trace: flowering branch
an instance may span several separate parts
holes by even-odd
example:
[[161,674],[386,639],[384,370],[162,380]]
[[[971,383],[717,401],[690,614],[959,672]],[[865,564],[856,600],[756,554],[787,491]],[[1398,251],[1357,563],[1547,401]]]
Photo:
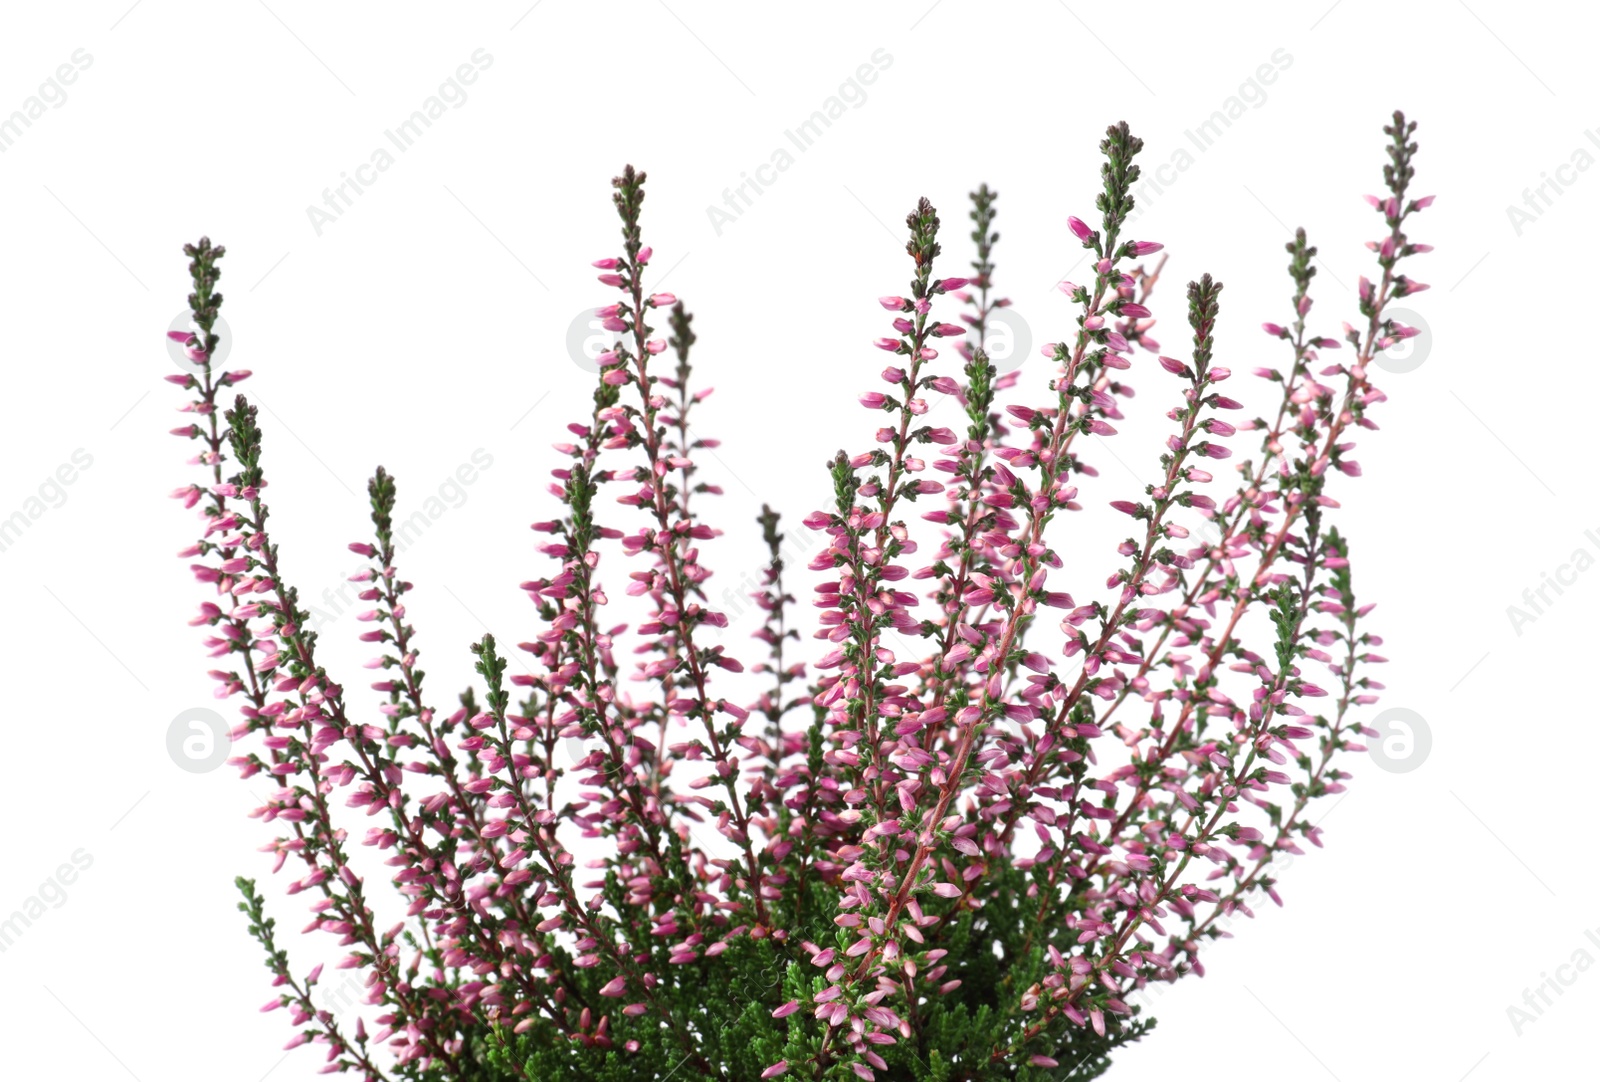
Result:
[[[315,1004],[322,964],[299,976],[252,879],[237,881],[296,1044],[326,1045],[327,1069],[376,1080],[518,1078],[1090,1079],[1152,1025],[1130,1001],[1149,984],[1204,973],[1204,953],[1262,893],[1281,905],[1274,859],[1322,842],[1310,806],[1344,789],[1383,658],[1352,587],[1349,541],[1335,526],[1358,434],[1385,396],[1370,382],[1373,361],[1416,331],[1392,318],[1390,302],[1428,288],[1408,276],[1410,219],[1433,201],[1411,197],[1415,125],[1396,113],[1388,135],[1376,273],[1358,284],[1358,322],[1334,338],[1311,329],[1316,250],[1301,229],[1288,244],[1291,320],[1262,326],[1284,351],[1284,367],[1257,367],[1278,407],[1254,418],[1221,355],[1222,284],[1204,273],[1187,286],[1188,355],[1163,355],[1151,306],[1165,260],[1160,243],[1126,237],[1143,144],[1121,123],[1106,130],[1096,226],[1071,216],[1065,226],[1092,259],[1092,282],[1060,284],[1075,325],[1050,346],[1045,387],[997,369],[985,344],[1005,300],[995,295],[997,193],[983,185],[971,193],[972,274],[941,278],[940,217],[925,198],[906,217],[911,277],[903,292],[878,298],[894,332],[874,344],[894,357],[859,403],[876,416],[871,445],[828,460],[832,502],[802,520],[824,543],[810,561],[820,657],[804,660],[779,512],[764,504],[758,522],[767,557],[753,593],[765,655],[749,669],[712,635],[733,622],[711,604],[702,549],[720,533],[702,518],[718,487],[700,479],[695,457],[719,444],[701,432],[692,317],[678,297],[645,288],[653,253],[641,233],[646,176],[629,166],[613,183],[623,245],[594,264],[613,297],[596,312],[620,341],[601,356],[590,407],[568,427],[549,491],[560,513],[533,525],[550,568],[522,583],[535,626],[511,663],[494,634],[469,645],[478,683],[447,713],[426,681],[393,536],[401,490],[381,466],[369,482],[372,540],[355,542],[374,695],[350,694],[319,663],[316,635],[271,541],[256,407],[231,390],[250,373],[215,371],[221,247],[189,245],[193,331],[177,333],[196,371],[178,376],[201,479],[174,492],[202,523],[184,558],[212,594],[196,616],[220,697],[238,703],[236,768],[273,786],[253,814],[275,828],[266,850],[311,911],[305,931],[336,937],[339,966],[363,973],[365,993],[353,1023]],[[1093,464],[1132,407],[1136,380],[1166,405],[1166,433],[1136,492],[1102,477]],[[1063,554],[1061,520],[1104,506],[1130,523],[1099,583]],[[402,918],[382,929],[369,864],[383,865]],[[1261,449],[1218,482],[1243,432]],[[342,824],[357,812],[373,821],[360,836]]]

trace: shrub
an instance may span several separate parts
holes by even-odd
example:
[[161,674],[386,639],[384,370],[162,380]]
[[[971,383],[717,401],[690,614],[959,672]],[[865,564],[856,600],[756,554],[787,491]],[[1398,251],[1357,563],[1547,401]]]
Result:
[[[202,516],[203,536],[182,554],[215,596],[200,607],[219,697],[239,702],[236,767],[278,786],[255,814],[273,827],[273,866],[364,984],[354,1023],[318,1003],[323,967],[292,964],[253,880],[239,879],[248,918],[297,1044],[325,1045],[329,1069],[376,1079],[1090,1079],[1152,1025],[1129,1000],[1148,984],[1203,973],[1202,950],[1262,893],[1277,901],[1271,859],[1319,840],[1307,804],[1344,786],[1338,753],[1359,750],[1360,716],[1382,686],[1363,674],[1381,640],[1363,631],[1331,482],[1359,475],[1352,442],[1383,395],[1370,382],[1375,357],[1415,331],[1385,316],[1390,301],[1426,288],[1398,270],[1416,252],[1405,223],[1432,201],[1410,197],[1414,125],[1395,113],[1389,136],[1376,281],[1360,280],[1358,321],[1333,338],[1309,331],[1316,252],[1302,229],[1287,246],[1292,293],[1287,323],[1266,323],[1284,367],[1257,369],[1278,405],[1252,420],[1214,354],[1222,285],[1206,274],[1187,286],[1188,356],[1165,356],[1152,336],[1157,244],[1124,237],[1141,142],[1119,123],[1103,139],[1098,225],[1066,223],[1093,262],[1086,284],[1062,283],[1078,326],[1045,350],[1052,368],[1044,390],[997,371],[981,345],[994,312],[995,193],[972,193],[973,273],[941,277],[940,217],[925,199],[908,216],[909,289],[878,299],[892,323],[881,389],[859,396],[877,428],[872,442],[827,462],[833,502],[802,520],[821,542],[809,567],[821,655],[805,660],[777,512],[759,517],[770,558],[757,592],[762,656],[748,669],[707,632],[728,622],[708,601],[703,509],[716,488],[696,478],[695,457],[715,443],[696,434],[692,317],[672,295],[644,291],[643,174],[629,167],[613,183],[622,247],[595,264],[616,299],[598,312],[622,341],[602,356],[591,407],[559,446],[555,517],[535,524],[549,568],[523,585],[537,618],[518,673],[493,635],[471,645],[479,682],[446,707],[425,684],[393,532],[398,486],[381,466],[370,481],[372,538],[356,543],[375,695],[352,695],[319,663],[316,635],[270,539],[257,409],[232,390],[250,373],[213,370],[222,246],[187,245],[193,287],[187,392],[202,479],[174,493]],[[1116,433],[1137,372],[1171,424],[1154,462],[1124,450],[1149,482],[1124,498],[1085,458]],[[1051,539],[1056,520],[1106,505],[1130,530],[1105,567],[1067,566]],[[957,430],[928,422],[933,396],[953,397],[964,419]],[[366,846],[383,858],[393,895],[373,886]],[[365,833],[348,833],[336,804],[366,814]],[[605,614],[612,590],[636,617],[628,626]]]

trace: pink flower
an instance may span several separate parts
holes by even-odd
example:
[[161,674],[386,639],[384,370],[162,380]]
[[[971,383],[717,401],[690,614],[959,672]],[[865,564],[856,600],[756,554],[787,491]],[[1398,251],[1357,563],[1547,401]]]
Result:
[[[880,1078],[894,1044],[931,1039],[950,995],[984,973],[996,931],[973,916],[1008,903],[1006,867],[1048,886],[1061,904],[1033,976],[972,992],[1024,1020],[1028,1042],[1005,1042],[994,1065],[1052,1070],[1064,1025],[1119,1038],[1144,983],[1203,974],[1210,942],[1274,891],[1263,876],[1272,855],[1322,843],[1310,801],[1343,791],[1382,686],[1367,667],[1386,662],[1350,561],[1385,547],[1347,538],[1342,517],[1384,397],[1370,354],[1420,334],[1390,302],[1412,292],[1410,223],[1412,126],[1394,115],[1383,193],[1368,201],[1384,214],[1340,363],[1326,353],[1342,341],[1302,335],[1317,301],[1339,301],[1302,273],[1312,253],[1302,232],[1288,244],[1296,288],[1262,329],[1306,345],[1284,370],[1256,370],[1282,386],[1217,393],[1231,370],[1211,362],[1239,320],[1204,274],[1179,298],[1130,256],[1162,251],[1160,244],[1104,237],[1075,217],[1068,227],[1094,254],[1090,286],[1064,284],[1070,339],[981,365],[980,343],[999,323],[993,191],[973,193],[974,253],[923,199],[905,221],[910,293],[878,298],[899,335],[874,342],[894,356],[858,403],[888,416],[858,420],[811,486],[803,530],[763,505],[756,532],[716,517],[728,463],[752,486],[793,449],[804,411],[792,383],[818,376],[758,342],[745,352],[785,373],[750,399],[765,442],[727,449],[716,440],[684,312],[650,338],[638,308],[680,307],[673,293],[642,294],[638,275],[651,250],[595,262],[602,283],[622,290],[595,317],[635,340],[598,353],[599,386],[571,390],[528,554],[524,642],[474,642],[476,681],[461,697],[423,690],[409,565],[416,529],[445,499],[376,471],[368,485],[373,532],[347,546],[358,558],[348,581],[319,595],[293,577],[292,529],[268,509],[277,422],[230,386],[248,372],[171,377],[190,474],[173,494],[198,518],[180,555],[200,586],[188,619],[220,712],[217,756],[253,782],[251,808],[283,892],[309,905],[304,930],[334,937],[380,1029],[323,1025],[320,964],[301,980],[266,933],[254,884],[239,881],[277,993],[262,1010],[287,1008],[293,1044],[327,1043],[332,1071],[374,1041],[404,1074],[457,1055],[464,1028],[498,1024],[532,1041],[560,1029],[575,1078],[639,1053],[706,1006],[784,995],[770,1015],[806,1047],[799,1068]],[[196,327],[216,318],[219,247],[187,245]],[[644,175],[628,166],[612,185],[627,252],[640,247]],[[1105,134],[1107,207],[1122,201],[1135,138],[1119,123]],[[1190,314],[1191,355],[1161,356],[1154,309]],[[346,695],[330,637],[364,644],[368,688]],[[738,967],[781,955],[805,960],[805,973],[740,989]],[[722,529],[766,548],[744,578],[727,578]],[[834,925],[816,931],[786,918],[795,883]],[[379,412],[357,418],[373,447],[406,438]],[[711,1074],[739,1073],[716,1040],[695,1043]],[[1215,467],[1239,432],[1252,434],[1237,469]],[[485,452],[451,475],[463,485],[494,462]],[[804,306],[784,321],[806,330],[827,320]],[[937,277],[970,261],[979,279]],[[486,559],[476,537],[457,559]]]

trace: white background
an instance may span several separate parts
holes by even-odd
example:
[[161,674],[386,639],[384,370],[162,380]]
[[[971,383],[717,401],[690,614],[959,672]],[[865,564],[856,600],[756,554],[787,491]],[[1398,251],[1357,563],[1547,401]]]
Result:
[[[1341,487],[1358,588],[1391,655],[1385,703],[1425,717],[1433,747],[1419,769],[1393,774],[1357,757],[1350,794],[1323,813],[1328,846],[1284,875],[1285,899],[1209,954],[1210,971],[1159,996],[1157,1033],[1121,1056],[1110,1078],[1232,1079],[1255,1056],[1277,1077],[1439,1081],[1590,1077],[1600,972],[1588,971],[1519,1036],[1506,1010],[1583,947],[1600,961],[1592,770],[1599,748],[1592,691],[1600,572],[1587,571],[1519,629],[1506,611],[1581,548],[1600,557],[1600,514],[1592,493],[1594,237],[1600,170],[1561,173],[1594,123],[1593,28],[1579,4],[1314,2],[1105,6],[961,1],[799,5],[507,2],[459,5],[115,2],[8,7],[0,40],[0,114],[18,107],[80,47],[93,62],[0,156],[7,378],[0,435],[0,518],[19,510],[79,448],[93,461],[0,557],[6,689],[0,917],[21,906],[78,849],[94,862],[0,958],[0,1075],[97,1079],[309,1079],[320,1053],[282,1054],[286,1017],[258,1014],[268,977],[234,907],[232,876],[267,874],[251,789],[226,768],[195,775],[168,756],[167,728],[182,710],[212,705],[206,658],[186,620],[203,594],[172,554],[192,539],[192,519],[164,494],[189,480],[161,336],[189,288],[180,246],[204,232],[225,245],[224,310],[262,412],[276,529],[288,572],[311,604],[353,564],[344,543],[367,536],[363,482],[378,461],[400,476],[402,501],[422,499],[482,447],[494,460],[406,557],[435,694],[468,682],[466,643],[488,626],[513,643],[532,627],[518,582],[542,568],[525,525],[551,508],[543,492],[561,426],[583,413],[591,377],[569,358],[565,337],[581,309],[609,300],[587,263],[617,249],[608,180],[628,161],[650,171],[645,227],[658,270],[697,314],[699,379],[720,389],[700,410],[700,429],[725,441],[704,475],[724,485],[714,595],[756,566],[754,513],[764,497],[795,520],[822,503],[826,455],[867,446],[873,421],[852,404],[884,361],[868,342],[887,328],[873,297],[905,287],[902,217],[923,193],[942,208],[949,274],[966,269],[966,192],[984,180],[1001,192],[997,281],[1042,345],[1072,325],[1054,284],[1079,257],[1064,218],[1091,215],[1104,125],[1126,117],[1158,166],[1280,48],[1293,62],[1138,220],[1133,234],[1167,243],[1172,258],[1154,303],[1170,353],[1185,346],[1181,283],[1207,269],[1226,282],[1218,361],[1240,372],[1282,359],[1256,325],[1287,316],[1284,241],[1302,223],[1323,253],[1316,314],[1336,334],[1381,224],[1358,196],[1379,190],[1384,121],[1397,105],[1421,122],[1417,194],[1439,193],[1412,236],[1438,246],[1414,271],[1435,287],[1409,304],[1431,329],[1422,364],[1378,380],[1391,396],[1360,456],[1367,477]],[[480,47],[494,59],[454,107],[319,236],[308,211]],[[852,108],[734,223],[715,229],[706,213],[879,48],[893,61]],[[359,687],[353,617],[324,629],[327,663]],[[1107,547],[1067,545],[1085,593],[1114,566]],[[1526,221],[1507,216],[1547,174],[1577,179]],[[1117,462],[1102,457],[1099,501],[1139,491]],[[303,970],[302,913],[267,890]],[[1152,446],[1110,443],[1137,471],[1154,461]]]

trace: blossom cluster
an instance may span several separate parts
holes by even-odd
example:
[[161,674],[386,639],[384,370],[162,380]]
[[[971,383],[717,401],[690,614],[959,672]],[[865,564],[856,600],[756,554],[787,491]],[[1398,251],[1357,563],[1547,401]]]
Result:
[[[1287,246],[1292,290],[1283,322],[1262,324],[1281,360],[1253,370],[1277,405],[1252,418],[1240,374],[1216,360],[1222,284],[1205,274],[1187,286],[1188,348],[1163,351],[1150,305],[1165,262],[1161,243],[1125,236],[1142,143],[1121,123],[1105,133],[1097,228],[1074,216],[1064,224],[1091,259],[1084,283],[1061,282],[1075,326],[1043,351],[1048,365],[999,374],[982,346],[994,310],[995,192],[974,191],[971,273],[943,271],[939,215],[925,198],[907,218],[908,287],[877,302],[888,313],[879,386],[858,396],[873,430],[827,463],[833,501],[802,518],[818,538],[803,591],[784,560],[779,514],[764,506],[755,657],[721,641],[730,620],[709,601],[705,507],[720,492],[695,467],[716,441],[699,434],[691,316],[677,297],[644,287],[653,254],[639,230],[646,175],[630,167],[613,182],[622,245],[594,265],[613,298],[596,313],[619,340],[600,360],[590,408],[566,427],[549,490],[557,516],[533,523],[546,564],[520,585],[532,609],[515,670],[492,634],[471,645],[478,684],[445,706],[423,678],[392,526],[398,486],[381,466],[370,481],[372,534],[356,543],[371,692],[351,693],[324,668],[296,589],[284,580],[269,526],[256,408],[233,390],[250,373],[213,371],[221,246],[189,245],[193,333],[178,332],[198,372],[179,376],[200,478],[173,493],[201,515],[201,537],[181,554],[210,595],[198,612],[218,697],[238,703],[235,767],[271,786],[254,815],[270,826],[272,869],[366,992],[352,1020],[318,1002],[322,964],[301,974],[252,879],[238,880],[276,992],[263,1009],[289,1011],[293,1040],[325,1047],[328,1071],[376,1078],[584,1078],[1093,1078],[1150,1025],[1127,1000],[1144,985],[1204,973],[1203,950],[1263,894],[1278,902],[1270,861],[1321,841],[1307,806],[1344,786],[1339,754],[1359,750],[1381,645],[1353,592],[1347,539],[1333,525],[1375,405],[1374,359],[1416,331],[1385,314],[1392,301],[1427,289],[1400,269],[1427,248],[1406,231],[1433,199],[1411,197],[1414,124],[1396,112],[1388,136],[1374,277],[1360,279],[1356,320],[1332,335],[1311,330],[1316,251],[1302,229]],[[1114,449],[1137,383],[1165,415],[1161,445],[1146,456]],[[1125,517],[1127,534],[1099,559],[1062,548],[1066,519]],[[1145,472],[1141,488],[1099,474],[1100,450]],[[793,590],[813,599],[815,650],[802,650]]]

